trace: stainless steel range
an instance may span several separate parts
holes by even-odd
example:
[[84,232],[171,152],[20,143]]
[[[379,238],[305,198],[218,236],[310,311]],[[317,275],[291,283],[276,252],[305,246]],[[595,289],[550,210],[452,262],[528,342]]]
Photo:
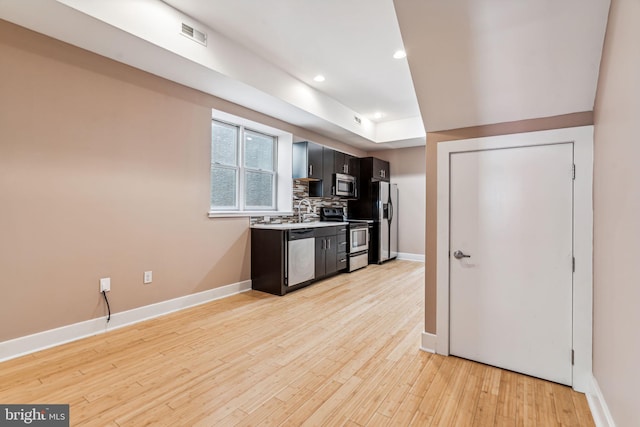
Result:
[[322,207],[321,212],[321,221],[344,222],[349,222],[349,227],[348,252],[349,256],[348,271],[350,272],[367,266],[369,262],[368,252],[369,244],[369,221],[363,220],[346,220],[343,208],[338,208]]
[[368,266],[369,228],[367,221],[349,221],[349,243],[348,241],[349,264],[348,268],[349,272]]

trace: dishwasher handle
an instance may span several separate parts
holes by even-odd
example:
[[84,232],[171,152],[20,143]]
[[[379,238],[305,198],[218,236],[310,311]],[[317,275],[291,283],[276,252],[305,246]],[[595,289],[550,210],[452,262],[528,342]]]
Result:
[[288,237],[288,241],[315,237],[314,230],[314,229],[309,228],[307,229],[293,230],[289,230]]

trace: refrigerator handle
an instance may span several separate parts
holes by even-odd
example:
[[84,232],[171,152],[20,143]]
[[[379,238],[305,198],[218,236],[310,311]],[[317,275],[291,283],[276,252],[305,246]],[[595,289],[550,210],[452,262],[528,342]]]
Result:
[[391,198],[389,201],[389,212],[388,216],[389,218],[389,222],[392,222],[394,214],[393,204]]

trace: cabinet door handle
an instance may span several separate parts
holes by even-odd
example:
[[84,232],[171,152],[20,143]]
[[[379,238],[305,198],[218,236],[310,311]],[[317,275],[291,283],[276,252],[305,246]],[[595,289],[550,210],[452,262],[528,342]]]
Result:
[[311,163],[309,166],[309,175],[313,175],[313,166]]
[[328,238],[327,241],[327,248],[329,251],[330,247],[330,242],[331,242]]

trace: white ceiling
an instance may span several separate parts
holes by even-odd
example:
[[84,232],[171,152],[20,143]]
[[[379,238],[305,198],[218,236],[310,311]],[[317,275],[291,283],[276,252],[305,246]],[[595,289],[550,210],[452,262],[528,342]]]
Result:
[[[280,0],[274,2],[250,0],[163,0],[168,4],[194,18],[280,67],[296,78],[316,88],[373,121],[375,111],[385,112],[384,121],[414,117],[420,114],[406,59],[393,59],[392,54],[403,47],[392,0],[324,0],[320,1]],[[323,74],[327,80],[317,84],[312,78],[318,74]]]
[[[392,148],[424,144],[425,132],[557,115],[592,110],[609,4],[609,0],[327,0],[280,0],[276,2],[261,0],[119,0],[99,1],[73,0],[0,0],[1,18],[161,76],[229,100],[365,150]],[[208,33],[209,39],[206,48],[178,35],[182,21]],[[392,53],[403,46],[403,38],[409,59],[393,60]],[[311,79],[321,72],[327,81],[318,84]],[[377,110],[386,114],[380,121],[372,116]],[[354,115],[362,119],[361,125],[354,122]]]

